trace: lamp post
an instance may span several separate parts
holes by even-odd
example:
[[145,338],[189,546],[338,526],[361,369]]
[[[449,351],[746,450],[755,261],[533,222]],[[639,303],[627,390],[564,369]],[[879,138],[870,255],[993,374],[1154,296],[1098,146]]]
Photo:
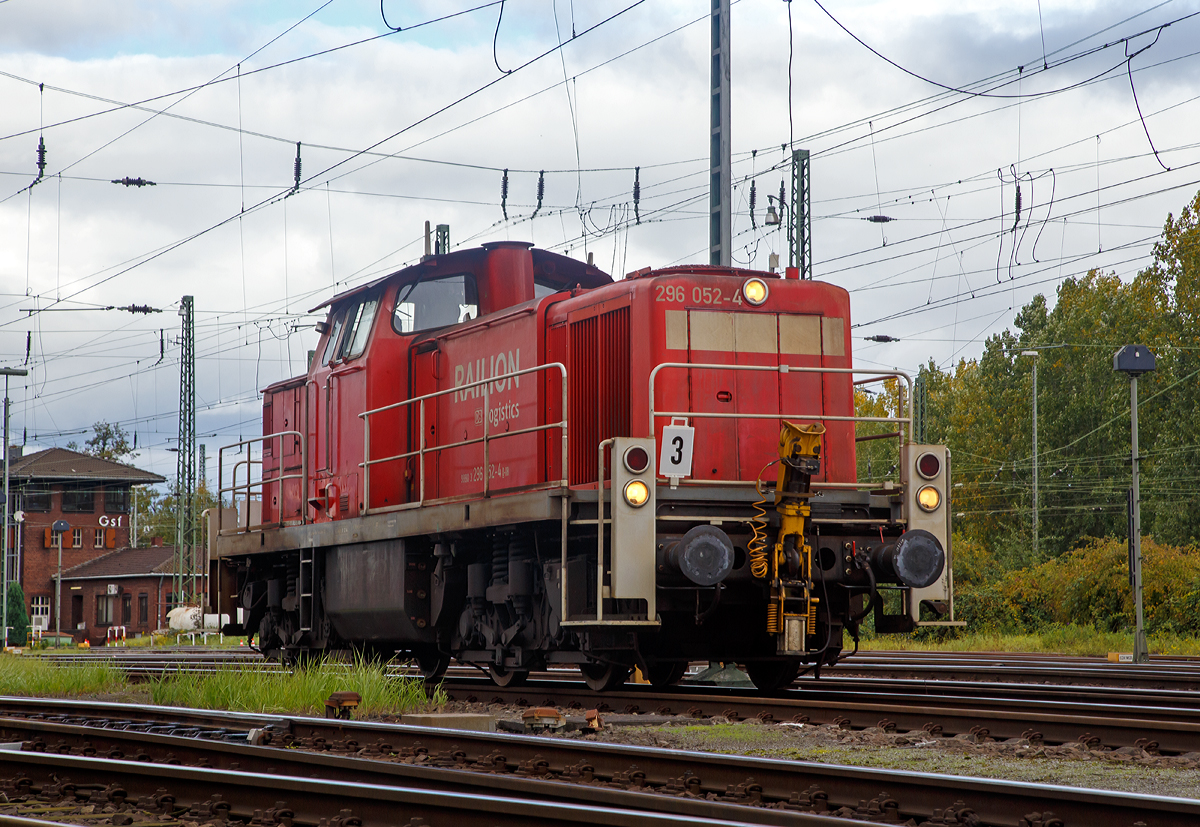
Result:
[[1038,419],[1037,410],[1037,358],[1040,354],[1035,350],[1020,351],[1020,356],[1033,358],[1032,379],[1032,533],[1034,560],[1038,560],[1038,459],[1037,436]]
[[1134,646],[1134,663],[1149,663],[1148,649],[1143,628],[1143,607],[1141,551],[1139,467],[1137,393],[1137,379],[1139,375],[1155,370],[1155,355],[1148,347],[1137,345],[1125,345],[1113,355],[1113,371],[1127,373],[1130,378],[1131,410],[1131,443],[1132,483],[1130,533],[1130,551],[1132,574],[1132,588],[1134,595],[1136,628]]
[[2,596],[3,606],[2,612],[3,632],[3,648],[7,650],[8,642],[7,594],[8,588],[10,499],[9,432],[9,415],[10,401],[8,395],[10,376],[27,376],[28,370],[18,368],[0,368],[0,375],[5,376],[5,391],[3,404],[4,474],[4,514],[2,547],[3,571],[1,581],[3,588]]
[[67,520],[55,520],[51,527],[57,539],[58,563],[56,582],[55,608],[56,612],[56,628],[55,649],[61,644],[61,595],[62,557],[62,540],[64,532],[71,529]]

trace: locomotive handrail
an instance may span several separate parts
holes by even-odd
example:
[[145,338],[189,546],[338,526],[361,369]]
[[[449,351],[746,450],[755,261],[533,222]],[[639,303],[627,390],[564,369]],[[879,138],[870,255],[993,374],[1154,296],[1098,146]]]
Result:
[[[236,527],[227,531],[223,526],[224,508],[217,508],[217,536],[261,530],[269,524],[261,523],[261,513],[258,524],[251,525],[251,504],[255,488],[259,488],[258,497],[262,498],[262,488],[268,484],[279,483],[282,495],[283,482],[292,479],[299,480],[302,501],[305,494],[305,470],[307,466],[307,443],[304,433],[294,430],[288,430],[243,440],[220,448],[218,456],[218,503],[222,500],[224,494],[229,492],[231,505],[236,511],[239,491],[243,493],[246,504],[246,525],[241,527],[240,520],[235,516]],[[279,466],[280,473],[270,478],[261,478],[255,483],[252,470],[253,465],[263,466],[263,459],[255,460],[249,453],[249,446],[255,443],[264,443],[264,451],[266,440],[280,439]],[[283,473],[282,437],[295,436],[299,440],[301,451],[300,473]],[[248,457],[233,464],[231,486],[224,486],[224,455],[227,450],[239,449],[245,445]],[[245,483],[238,484],[238,469],[246,466],[247,478]],[[306,522],[306,510],[302,507],[300,520],[302,524]],[[279,502],[282,509],[283,499],[280,495]]]
[[[488,498],[490,485],[489,442],[498,439],[551,430],[556,428],[561,430],[562,453],[561,466],[564,477],[553,484],[566,490],[569,484],[567,477],[569,454],[567,368],[562,362],[554,362],[502,374],[447,388],[363,412],[358,415],[364,422],[364,461],[357,466],[363,468],[364,486],[363,514],[412,509],[425,505],[425,454],[477,444],[483,445],[483,496]],[[493,435],[489,433],[490,385],[514,378],[551,369],[558,369],[562,382],[562,420]],[[481,388],[483,396],[483,436],[440,445],[428,446],[426,434],[425,402],[452,393],[461,393],[476,387]],[[370,457],[371,443],[370,416],[413,405],[418,405],[420,441],[416,450],[374,459]],[[376,508],[371,508],[370,491],[370,469],[375,465],[407,459],[418,456],[418,497],[417,501]]]
[[[868,381],[878,381],[889,378],[904,379],[908,388],[907,400],[913,398],[913,382],[910,376],[902,371],[885,371],[844,368],[807,367],[786,365],[739,365],[680,362],[666,362],[653,367],[649,377],[649,428],[652,435],[655,431],[655,423],[658,418],[681,417],[720,419],[794,419],[822,421],[861,422],[887,422],[908,425],[908,441],[912,442],[913,422],[911,413],[907,416],[883,417],[788,413],[764,414],[682,411],[655,411],[655,381],[660,370],[667,369],[701,369],[769,372],[787,375],[793,373],[812,373],[859,374],[871,377]],[[859,488],[877,486],[878,483],[814,483],[814,487],[839,488]],[[709,481],[697,480],[696,483],[737,482],[733,481]]]

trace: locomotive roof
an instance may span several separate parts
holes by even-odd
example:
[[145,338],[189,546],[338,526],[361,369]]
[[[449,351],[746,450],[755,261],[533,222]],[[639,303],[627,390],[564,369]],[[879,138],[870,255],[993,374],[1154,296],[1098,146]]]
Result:
[[536,248],[529,242],[487,242],[481,246],[423,258],[421,261],[334,296],[308,311],[314,312],[342,302],[349,298],[372,289],[392,279],[397,279],[402,282],[415,281],[431,272],[443,272],[448,274],[474,269],[474,265],[493,247],[505,245],[519,245],[531,248],[535,276],[569,287],[577,284],[587,288],[599,287],[614,281],[611,276],[594,266],[563,255]]

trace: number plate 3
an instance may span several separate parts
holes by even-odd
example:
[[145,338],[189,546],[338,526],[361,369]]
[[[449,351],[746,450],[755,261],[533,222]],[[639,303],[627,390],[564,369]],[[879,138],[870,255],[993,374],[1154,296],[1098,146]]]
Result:
[[686,424],[686,419],[673,419],[670,425],[663,427],[658,472],[663,477],[686,477],[692,475],[692,468],[694,437],[694,428]]

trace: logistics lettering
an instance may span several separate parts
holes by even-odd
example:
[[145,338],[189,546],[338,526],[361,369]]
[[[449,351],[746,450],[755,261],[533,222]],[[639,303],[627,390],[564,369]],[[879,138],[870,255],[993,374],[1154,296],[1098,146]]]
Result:
[[[456,365],[454,369],[454,384],[455,388],[500,376],[498,381],[478,385],[453,393],[453,402],[482,397],[484,386],[488,389],[489,395],[520,387],[520,377],[508,375],[520,370],[520,352],[519,347],[516,351],[500,352],[488,358],[481,358],[465,364]],[[505,418],[516,418],[515,412]]]

